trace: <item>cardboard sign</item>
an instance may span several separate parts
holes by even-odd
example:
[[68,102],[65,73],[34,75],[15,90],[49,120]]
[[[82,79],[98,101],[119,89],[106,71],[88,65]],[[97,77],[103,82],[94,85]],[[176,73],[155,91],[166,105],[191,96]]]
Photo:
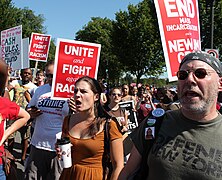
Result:
[[176,74],[178,70],[180,64],[183,57],[194,50],[201,50],[200,28],[199,24],[199,20],[198,1],[196,0],[154,0],[157,14],[160,32],[165,59],[169,81],[173,81],[177,80]]
[[53,77],[52,90],[52,97],[55,99],[59,98],[60,99],[73,97],[74,93],[74,85],[77,79],[83,76],[89,76],[96,79],[97,75],[101,45],[99,44],[84,42],[72,40],[62,39],[57,39],[57,43],[55,59],[55,65]]
[[32,33],[31,38],[31,40],[29,48],[29,59],[31,60],[47,62],[47,59],[50,45],[51,35],[48,35],[36,33]]
[[22,25],[5,30],[1,31],[1,56],[6,62],[13,70],[20,69],[22,69],[23,50],[22,44]]
[[133,111],[134,103],[133,101],[127,101],[123,102],[120,102],[119,104],[120,108],[124,108],[127,112],[128,110],[128,124],[127,122],[128,128],[128,133],[131,133],[137,126],[138,128],[138,123],[136,113],[137,112]]

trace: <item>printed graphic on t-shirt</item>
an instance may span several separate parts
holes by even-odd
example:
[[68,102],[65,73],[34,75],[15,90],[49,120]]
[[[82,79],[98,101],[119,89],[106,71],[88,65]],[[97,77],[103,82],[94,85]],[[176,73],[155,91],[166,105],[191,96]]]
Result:
[[26,97],[25,99],[24,92],[29,88],[26,88],[22,86],[16,85],[15,87],[15,91],[14,100],[16,103],[17,104],[21,107],[24,108],[26,108],[27,104]]
[[54,100],[50,98],[52,97],[46,97],[48,98],[43,98],[38,101],[38,108],[42,110],[42,112],[48,113],[51,114],[55,114],[61,116],[62,116],[62,110],[66,101],[62,100]]
[[159,134],[156,142],[153,146],[151,152],[151,154],[155,156],[155,158],[160,158],[160,161],[166,161],[170,163],[180,164],[187,169],[191,169],[193,171],[197,171],[211,177],[213,177],[217,179],[221,179],[222,177],[222,149],[218,149],[214,147],[207,146],[200,143],[194,142],[191,140],[187,140],[180,137],[173,138],[169,137],[166,138],[166,137],[160,134]]

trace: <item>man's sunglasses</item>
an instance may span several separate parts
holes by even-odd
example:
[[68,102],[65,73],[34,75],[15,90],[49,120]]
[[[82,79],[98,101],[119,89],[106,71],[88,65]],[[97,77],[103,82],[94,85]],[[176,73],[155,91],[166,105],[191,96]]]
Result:
[[177,76],[179,80],[183,80],[187,79],[187,76],[188,78],[190,72],[193,72],[195,76],[199,79],[202,79],[206,77],[206,75],[209,75],[207,74],[215,71],[210,71],[203,68],[199,68],[193,71],[187,70],[188,71],[184,70],[180,70],[177,72]]
[[117,96],[121,97],[121,94],[113,93],[112,92],[112,96]]

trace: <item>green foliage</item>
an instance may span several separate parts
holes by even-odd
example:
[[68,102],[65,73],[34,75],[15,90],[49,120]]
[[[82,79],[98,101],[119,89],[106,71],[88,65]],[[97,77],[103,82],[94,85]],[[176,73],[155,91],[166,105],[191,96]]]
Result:
[[164,63],[163,55],[159,32],[157,19],[153,2],[149,0],[145,0],[137,5],[128,5],[128,11],[121,11],[116,14],[116,22],[114,22],[114,27],[113,42],[115,47],[114,51],[118,58],[121,63],[125,65],[125,70],[128,71],[137,77],[137,84],[142,75],[150,75],[161,74]]
[[11,27],[16,25],[16,9],[13,5],[11,1],[12,0],[0,0],[0,31],[10,28],[11,28]]
[[101,48],[100,63],[98,73],[98,78],[107,78],[110,80],[109,81],[113,82],[120,77],[121,73],[121,64],[118,62],[116,57],[112,52],[113,47],[112,42],[112,38],[113,24],[112,20],[111,20],[107,18],[93,17],[89,23],[83,27],[83,29],[78,31],[76,35],[76,40],[78,40],[90,42],[97,43],[101,44]]
[[161,79],[154,77],[149,77],[151,78],[141,79],[142,82],[140,83],[145,84],[151,85],[157,87],[163,87],[167,85],[167,83],[166,79]]
[[[200,21],[201,35],[202,43],[201,43],[203,51],[206,48],[211,48],[211,17],[212,19],[211,12],[211,6],[206,6],[205,0],[201,0],[199,1],[200,17]],[[222,31],[222,23],[221,25],[222,19],[222,0],[218,0],[218,1],[215,0],[214,7],[214,31],[213,48],[215,49],[219,49],[219,54],[222,54]]]
[[[43,15],[35,15],[35,13],[31,10],[27,8],[22,9],[20,8],[15,7],[11,0],[0,0],[0,31],[7,29],[8,29],[15,26],[22,25],[23,37],[24,38],[29,37],[29,39],[31,38],[31,34],[32,32],[39,33],[46,33],[46,29],[43,25],[45,19],[44,19]],[[55,49],[55,45],[54,41],[51,41],[51,43],[49,53],[49,59],[54,59]],[[44,67],[45,63],[41,62],[38,63],[38,68],[44,69]],[[35,67],[35,61],[31,61],[30,63],[30,67]]]

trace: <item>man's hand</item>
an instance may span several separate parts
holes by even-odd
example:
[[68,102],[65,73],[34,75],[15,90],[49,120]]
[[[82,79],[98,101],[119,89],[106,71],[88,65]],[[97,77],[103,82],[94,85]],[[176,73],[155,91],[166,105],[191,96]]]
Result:
[[42,111],[41,110],[34,106],[30,107],[32,108],[27,108],[27,112],[30,114],[31,118],[35,118],[42,114]]

